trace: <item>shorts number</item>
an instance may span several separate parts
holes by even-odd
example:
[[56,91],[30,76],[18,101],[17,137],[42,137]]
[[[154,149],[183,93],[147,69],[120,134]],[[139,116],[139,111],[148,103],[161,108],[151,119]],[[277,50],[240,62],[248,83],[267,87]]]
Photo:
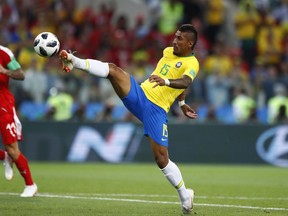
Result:
[[164,137],[168,137],[168,128],[166,124],[163,124],[163,129],[162,136]]
[[11,136],[15,137],[16,135],[16,127],[14,122],[10,123],[12,124],[7,124],[6,129],[8,129],[11,135]]

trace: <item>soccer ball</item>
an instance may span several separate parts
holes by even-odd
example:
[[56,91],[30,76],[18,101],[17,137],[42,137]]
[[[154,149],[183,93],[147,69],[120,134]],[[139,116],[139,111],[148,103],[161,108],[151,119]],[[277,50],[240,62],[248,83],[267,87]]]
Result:
[[36,36],[36,37],[34,40],[34,49],[37,54],[43,57],[49,57],[53,56],[58,53],[60,47],[60,43],[57,37],[53,33],[49,32],[43,32]]

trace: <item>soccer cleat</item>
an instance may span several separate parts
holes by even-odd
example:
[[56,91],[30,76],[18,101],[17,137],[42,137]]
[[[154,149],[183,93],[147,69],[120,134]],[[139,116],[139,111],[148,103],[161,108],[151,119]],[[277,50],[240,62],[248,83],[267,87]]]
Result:
[[34,197],[36,194],[38,189],[36,184],[35,183],[32,185],[26,185],[23,192],[20,196],[23,197]]
[[63,72],[67,72],[67,73],[71,72],[74,66],[72,60],[72,54],[67,52],[66,50],[61,50],[59,53],[59,57],[62,63],[62,68]]
[[5,153],[5,157],[3,165],[4,165],[5,173],[5,178],[8,180],[12,180],[14,174],[13,167],[13,162],[11,158],[10,157],[6,151]]
[[187,205],[182,204],[182,210],[183,214],[190,214],[192,211],[193,207],[194,191],[191,189],[187,189],[187,190],[189,194],[189,206]]

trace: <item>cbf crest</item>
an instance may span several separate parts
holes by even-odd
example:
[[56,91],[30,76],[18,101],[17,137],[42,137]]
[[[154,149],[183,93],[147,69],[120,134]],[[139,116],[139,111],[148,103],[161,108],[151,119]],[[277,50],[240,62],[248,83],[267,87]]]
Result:
[[177,62],[175,66],[177,67],[175,68],[180,68],[182,64],[182,62]]

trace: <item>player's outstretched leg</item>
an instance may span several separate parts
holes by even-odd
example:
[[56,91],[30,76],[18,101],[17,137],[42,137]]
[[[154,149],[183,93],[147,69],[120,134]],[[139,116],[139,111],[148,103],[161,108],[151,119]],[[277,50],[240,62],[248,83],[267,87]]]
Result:
[[169,161],[167,165],[167,166],[162,169],[161,169],[165,176],[171,184],[173,186],[176,188],[178,193],[181,204],[183,214],[188,214],[192,212],[193,207],[194,191],[191,189],[186,189],[181,173],[177,165],[170,160]]
[[65,50],[61,50],[59,53],[59,57],[62,63],[62,67],[64,72],[71,72],[74,68],[82,70],[87,72],[100,78],[105,78],[109,79],[117,95],[121,98],[123,98],[127,96],[130,90],[131,85],[130,80],[130,74],[124,71],[124,70],[112,63],[103,62],[95,59],[82,59],[77,57],[71,53],[70,53]]
[[70,72],[75,68],[89,72],[89,73],[99,77],[107,77],[109,73],[109,64],[107,63],[92,59],[82,59],[77,57],[65,50],[61,50],[59,53],[59,57],[62,62],[62,70],[65,72]]

